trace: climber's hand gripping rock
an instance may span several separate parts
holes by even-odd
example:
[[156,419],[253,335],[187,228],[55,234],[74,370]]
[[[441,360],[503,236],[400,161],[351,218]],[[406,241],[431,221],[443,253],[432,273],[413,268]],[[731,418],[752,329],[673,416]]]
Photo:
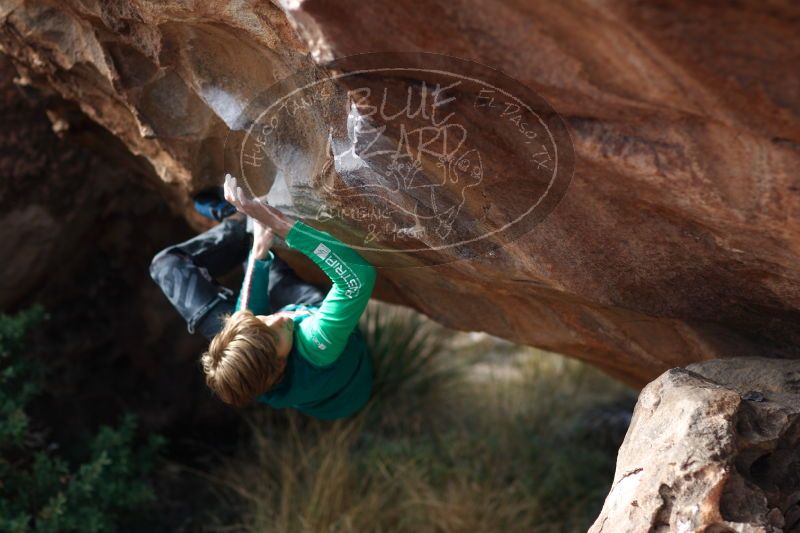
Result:
[[271,228],[276,235],[285,239],[294,222],[294,221],[277,209],[269,205],[266,201],[248,196],[237,182],[237,179],[229,174],[225,174],[224,193],[225,199],[235,207],[239,211],[251,217],[267,228]]

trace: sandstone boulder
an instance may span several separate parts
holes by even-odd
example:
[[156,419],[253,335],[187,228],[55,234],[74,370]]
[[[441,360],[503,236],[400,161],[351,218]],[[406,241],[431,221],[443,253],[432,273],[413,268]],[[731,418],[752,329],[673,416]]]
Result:
[[642,390],[629,429],[619,453],[613,484],[602,511],[589,532],[712,532],[771,533],[800,531],[800,362],[756,358],[704,362],[668,371]]
[[143,425],[155,431],[221,434],[233,421],[223,405],[208,393],[196,360],[206,344],[185,332],[186,325],[146,273],[151,257],[161,248],[194,234],[184,221],[170,212],[163,201],[170,191],[116,139],[59,97],[14,84],[15,68],[0,54],[0,164],[0,308],[4,314],[36,303],[43,304],[49,317],[31,331],[34,338],[25,356],[43,361],[48,371],[48,386],[36,404],[56,435],[73,435],[94,431],[99,423],[116,423],[121,411],[136,411]]
[[[800,9],[790,2],[766,3],[755,0],[726,4],[672,0],[662,3],[569,1],[556,3],[455,1],[446,3],[403,0],[389,2],[257,1],[0,0],[0,48],[13,59],[23,82],[53,88],[149,162],[149,172],[170,186],[172,207],[190,217],[189,194],[219,181],[226,168],[225,143],[243,109],[268,86],[300,70],[327,69],[332,60],[367,52],[435,52],[471,60],[499,70],[546,99],[563,120],[574,147],[574,176],[556,208],[524,233],[492,242],[494,255],[432,248],[423,257],[400,254],[411,265],[437,265],[430,268],[381,268],[380,296],[410,305],[450,327],[483,331],[584,359],[631,384],[643,385],[669,368],[711,358],[739,356],[798,357],[800,293],[800,70]],[[302,162],[306,181],[281,192],[309,210],[328,206],[350,214],[382,209],[380,199],[350,198],[337,204],[319,193],[323,183],[342,184],[347,174],[324,142],[328,122],[346,123],[346,112],[299,121],[297,134],[274,146],[289,161]],[[538,186],[534,171],[516,162],[503,136],[487,134],[480,138],[483,166],[506,169],[466,195],[456,223],[498,225]],[[369,224],[352,215],[348,223],[330,229],[351,240],[370,231]],[[426,166],[416,179],[424,190],[435,184],[438,175]],[[464,120],[481,130],[478,111],[463,111]],[[435,211],[437,200],[432,198],[420,208]],[[389,172],[388,164],[373,169],[378,176]],[[397,133],[388,132],[383,139],[397,143]],[[458,190],[448,186],[450,205]],[[402,97],[388,103],[402,109]],[[295,142],[309,134],[315,142]]]

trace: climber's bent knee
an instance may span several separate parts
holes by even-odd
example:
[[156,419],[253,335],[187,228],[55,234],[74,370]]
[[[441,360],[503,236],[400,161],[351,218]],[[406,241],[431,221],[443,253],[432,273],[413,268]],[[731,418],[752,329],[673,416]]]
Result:
[[[220,327],[217,317],[221,313],[231,312],[235,302],[234,295],[231,290],[216,283],[204,268],[197,266],[192,259],[177,248],[172,247],[159,252],[151,261],[150,274],[173,306],[187,323],[188,331],[192,333],[197,331],[206,336],[213,336],[214,330]],[[214,316],[209,320],[209,315]]]
[[162,281],[166,278],[169,272],[175,268],[179,268],[181,260],[179,253],[177,253],[173,247],[169,247],[156,254],[151,261],[149,269],[150,275],[151,277],[157,284],[162,285]]

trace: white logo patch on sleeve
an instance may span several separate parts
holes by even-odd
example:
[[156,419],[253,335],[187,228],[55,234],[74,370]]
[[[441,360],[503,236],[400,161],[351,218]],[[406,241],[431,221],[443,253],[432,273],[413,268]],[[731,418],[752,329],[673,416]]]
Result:
[[344,294],[351,299],[357,296],[362,286],[361,281],[354,272],[336,253],[332,252],[330,248],[323,243],[319,243],[314,250],[313,253],[324,261],[328,266],[332,267],[337,275],[344,280],[348,287]]
[[331,249],[322,243],[320,243],[315,249],[313,253],[319,257],[324,260],[329,254]]

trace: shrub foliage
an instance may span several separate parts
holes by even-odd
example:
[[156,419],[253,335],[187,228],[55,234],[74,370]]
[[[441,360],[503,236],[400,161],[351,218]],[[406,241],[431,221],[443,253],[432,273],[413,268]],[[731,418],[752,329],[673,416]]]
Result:
[[40,427],[29,416],[26,410],[43,388],[43,372],[40,364],[26,356],[26,333],[46,317],[42,309],[36,307],[12,316],[0,314],[0,531],[5,532],[93,532],[118,530],[121,524],[137,519],[134,511],[154,500],[154,494],[147,477],[152,468],[161,439],[153,436],[143,445],[135,445],[136,421],[132,416],[126,416],[116,428],[104,427],[76,448],[83,450],[83,457],[65,458],[58,453],[59,445],[49,441],[47,428]]

